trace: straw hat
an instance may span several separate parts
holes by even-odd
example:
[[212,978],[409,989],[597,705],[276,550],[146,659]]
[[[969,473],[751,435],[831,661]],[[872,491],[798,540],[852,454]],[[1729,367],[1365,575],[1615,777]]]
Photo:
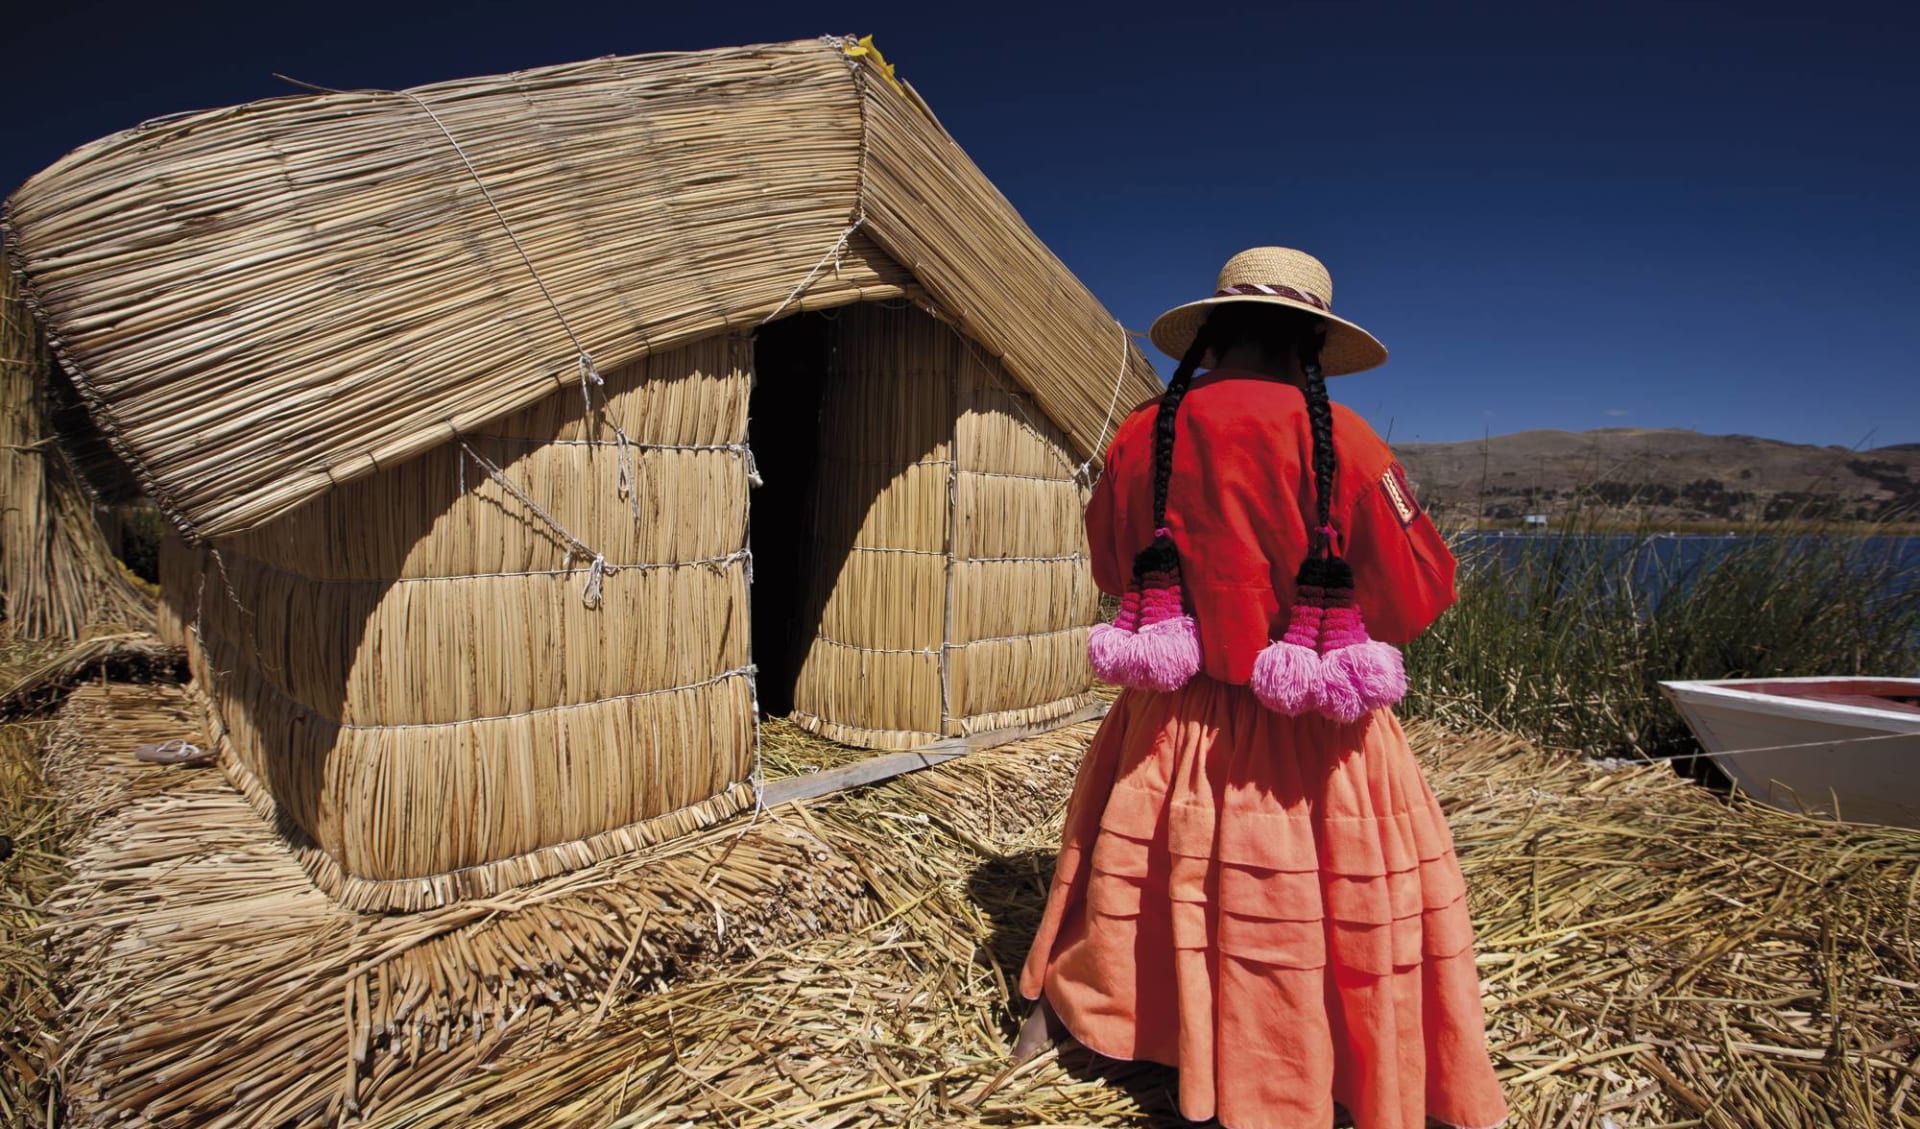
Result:
[[1214,306],[1229,302],[1258,302],[1304,310],[1325,320],[1328,332],[1320,360],[1325,376],[1349,374],[1376,367],[1387,359],[1386,347],[1364,329],[1331,313],[1332,284],[1329,272],[1320,261],[1302,251],[1279,247],[1257,247],[1235,254],[1221,270],[1214,296],[1178,306],[1156,319],[1149,334],[1155,346],[1176,359],[1183,357]]

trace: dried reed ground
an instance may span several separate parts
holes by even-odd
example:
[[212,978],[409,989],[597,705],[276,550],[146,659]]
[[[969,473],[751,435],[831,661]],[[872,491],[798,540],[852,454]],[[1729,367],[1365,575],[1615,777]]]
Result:
[[[1520,1125],[1893,1126],[1920,1126],[1920,938],[1920,835],[1808,822],[1739,801],[1728,804],[1656,767],[1609,770],[1539,753],[1510,738],[1456,736],[1416,726],[1416,742],[1451,817],[1474,896],[1494,1046]],[[974,1111],[956,1101],[998,1066],[1010,1025],[1008,986],[1035,923],[1069,779],[1090,725],[850,794],[783,811],[754,830],[815,843],[864,879],[856,900],[807,929],[761,931],[727,961],[693,959],[678,978],[622,999],[596,1019],[595,998],[539,1004],[519,1040],[464,1042],[406,1065],[376,1054],[358,1069],[394,1095],[366,1109],[375,1125],[1172,1125],[1170,1071],[1096,1062],[1080,1052],[1040,1060]],[[254,993],[253,1024],[204,1034],[215,1068],[158,1089],[226,1093],[236,1123],[267,1112],[276,1096],[321,1076],[335,1090],[349,1063],[267,1053],[288,1030],[344,1031],[353,1000],[286,1008]],[[126,999],[66,1019],[99,1023],[68,1046],[121,1041],[161,999],[101,963],[87,973]],[[770,767],[782,773],[820,767],[845,755],[776,726],[767,745]],[[138,790],[157,808],[209,787],[212,774],[150,771]],[[256,922],[227,919],[232,974],[258,963],[273,934]],[[113,694],[121,727],[155,714],[153,690]],[[10,1057],[40,1068],[37,1049],[9,1030]],[[166,865],[251,867],[245,858],[193,859],[188,852]],[[96,812],[95,831],[75,845],[83,874],[87,846],[116,815]],[[102,708],[97,687],[80,692],[68,710]],[[8,1061],[5,1093],[16,1093],[20,1062]],[[76,1123],[105,1111],[79,1101]],[[70,1087],[98,1087],[104,1079],[68,1077]]]
[[[0,833],[12,840],[12,854],[0,862],[0,1125],[29,1126],[52,1123],[54,1093],[48,1071],[49,1042],[57,1005],[54,976],[45,950],[34,935],[43,920],[36,906],[65,880],[66,872],[60,850],[65,831],[60,805],[40,775],[37,751],[47,720],[0,722]],[[9,686],[48,659],[51,645],[15,644],[0,649],[0,687]]]

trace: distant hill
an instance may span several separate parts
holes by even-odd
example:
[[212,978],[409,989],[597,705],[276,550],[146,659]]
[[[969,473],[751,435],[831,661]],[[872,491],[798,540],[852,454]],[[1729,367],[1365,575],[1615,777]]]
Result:
[[1576,506],[1603,515],[1673,524],[1779,519],[1796,516],[1855,521],[1920,519],[1920,442],[1863,450],[1813,446],[1739,435],[1715,436],[1685,430],[1607,428],[1583,432],[1536,430],[1459,443],[1404,443],[1394,445],[1423,503],[1439,520],[1514,522],[1529,514],[1563,515]]

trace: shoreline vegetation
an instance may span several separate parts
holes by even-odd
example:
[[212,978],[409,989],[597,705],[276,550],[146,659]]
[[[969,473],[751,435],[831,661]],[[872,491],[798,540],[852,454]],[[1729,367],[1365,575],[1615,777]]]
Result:
[[1658,687],[1665,680],[1832,675],[1899,677],[1920,674],[1920,552],[1908,540],[1910,523],[1836,523],[1801,517],[1727,527],[1730,537],[1688,542],[1649,522],[1625,523],[1605,515],[1576,515],[1570,523],[1519,537],[1484,529],[1451,531],[1460,562],[1458,603],[1406,651],[1410,686],[1405,711],[1462,729],[1495,728],[1524,736],[1544,746],[1595,757],[1674,757],[1699,752],[1691,734]]

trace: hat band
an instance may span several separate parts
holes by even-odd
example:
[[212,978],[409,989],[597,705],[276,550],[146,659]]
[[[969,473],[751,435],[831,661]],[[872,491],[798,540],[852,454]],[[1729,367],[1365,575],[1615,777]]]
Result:
[[1216,291],[1215,298],[1255,295],[1276,296],[1303,303],[1327,313],[1332,312],[1329,303],[1315,295],[1282,285],[1249,283],[1232,285]]

